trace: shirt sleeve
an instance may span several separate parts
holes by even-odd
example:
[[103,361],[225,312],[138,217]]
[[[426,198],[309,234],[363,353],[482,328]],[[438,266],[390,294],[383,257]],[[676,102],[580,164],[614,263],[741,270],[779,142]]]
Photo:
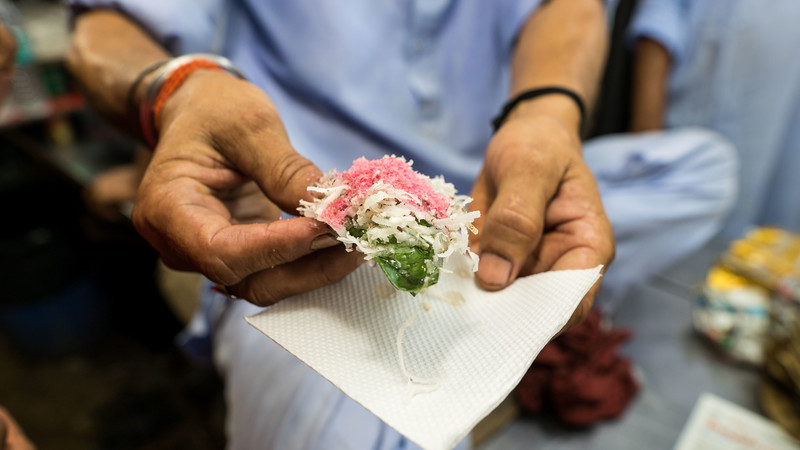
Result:
[[637,7],[632,21],[627,32],[627,43],[632,47],[639,38],[647,37],[663,45],[674,59],[680,59],[685,52],[688,39],[688,13],[686,3],[680,0],[641,0]]
[[216,42],[221,41],[219,34],[223,32],[224,13],[223,15],[224,0],[67,0],[73,18],[84,12],[95,9],[111,9],[121,12],[135,21],[154,37],[162,45],[174,55],[189,53],[214,51]]

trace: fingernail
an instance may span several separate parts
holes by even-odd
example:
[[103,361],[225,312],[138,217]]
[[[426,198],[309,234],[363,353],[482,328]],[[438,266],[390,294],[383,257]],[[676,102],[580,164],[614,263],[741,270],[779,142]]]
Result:
[[331,247],[340,243],[333,234],[324,234],[314,238],[311,242],[310,247],[312,251],[320,250],[321,249]]
[[506,285],[510,277],[512,265],[510,261],[494,253],[483,253],[480,257],[478,275],[483,282],[490,285],[501,286]]

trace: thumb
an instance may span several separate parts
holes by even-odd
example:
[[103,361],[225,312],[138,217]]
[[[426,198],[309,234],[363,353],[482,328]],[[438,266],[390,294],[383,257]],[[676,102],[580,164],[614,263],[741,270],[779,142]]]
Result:
[[269,149],[262,151],[258,162],[250,167],[258,167],[258,170],[251,170],[247,175],[256,182],[269,199],[287,213],[296,214],[301,198],[308,201],[312,200],[312,194],[306,189],[317,182],[323,174],[310,160],[303,157],[292,148],[287,140]]
[[312,200],[311,193],[307,191],[307,187],[317,182],[322,175],[321,171],[309,160],[300,155],[292,146],[279,114],[270,100],[263,92],[246,82],[241,82],[238,87],[245,90],[257,104],[253,112],[242,106],[242,111],[230,111],[230,114],[242,114],[241,120],[236,120],[236,125],[223,128],[219,135],[214,135],[213,146],[232,162],[237,170],[256,182],[269,199],[283,210],[296,215],[300,199]]
[[[274,203],[287,213],[296,214],[301,199],[311,200],[312,196],[307,188],[317,182],[322,175],[321,171],[310,161],[302,156],[292,147],[282,125],[277,124],[277,129],[265,130],[247,138],[247,143],[241,163],[237,164],[239,170],[255,182],[261,190]],[[264,145],[265,141],[271,144]]]
[[499,290],[511,283],[516,277],[529,255],[537,248],[543,232],[545,208],[549,197],[543,189],[534,187],[524,180],[515,178],[504,178],[498,188],[496,196],[486,212],[480,237],[480,261],[476,279],[480,286],[488,290]]

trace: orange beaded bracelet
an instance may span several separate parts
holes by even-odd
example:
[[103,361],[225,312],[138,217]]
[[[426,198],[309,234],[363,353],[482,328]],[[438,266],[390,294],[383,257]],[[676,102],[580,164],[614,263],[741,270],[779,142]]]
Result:
[[[210,61],[201,59],[197,59],[189,62],[179,67],[168,75],[155,98],[152,107],[153,122],[156,127],[160,124],[160,118],[164,105],[169,97],[180,87],[189,75],[196,70],[201,69],[223,70],[217,63]],[[158,132],[157,127],[154,131]]]
[[239,78],[244,78],[240,71],[226,58],[217,55],[207,54],[189,54],[172,59],[158,70],[141,101],[139,109],[139,123],[146,142],[151,148],[155,148],[158,138],[158,126],[165,103],[170,97],[183,83],[192,72],[199,69],[224,70]]

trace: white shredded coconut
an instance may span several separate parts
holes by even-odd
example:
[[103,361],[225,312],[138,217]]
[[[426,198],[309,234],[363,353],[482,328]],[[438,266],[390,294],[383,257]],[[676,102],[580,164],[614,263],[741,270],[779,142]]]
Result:
[[[365,259],[370,260],[378,256],[388,248],[388,239],[393,236],[398,245],[431,247],[435,256],[433,263],[440,268],[444,265],[444,259],[454,254],[468,254],[473,262],[473,272],[478,270],[478,256],[469,250],[468,232],[478,232],[471,223],[481,215],[479,211],[467,212],[467,206],[472,200],[469,196],[456,194],[455,187],[440,176],[432,178],[420,174],[434,190],[450,199],[450,204],[445,216],[438,218],[417,205],[423,203],[416,197],[380,180],[369,188],[362,199],[354,200],[347,212],[348,219],[344,226],[333,229],[338,235],[338,240],[344,243],[349,252],[354,248],[365,254]],[[314,202],[302,201],[298,209],[302,215],[324,221],[320,216],[327,207],[342,196],[348,186],[336,175],[336,171],[332,171],[320,179],[317,185],[307,189],[317,194]],[[354,236],[347,230],[351,227],[365,232],[359,237]]]

